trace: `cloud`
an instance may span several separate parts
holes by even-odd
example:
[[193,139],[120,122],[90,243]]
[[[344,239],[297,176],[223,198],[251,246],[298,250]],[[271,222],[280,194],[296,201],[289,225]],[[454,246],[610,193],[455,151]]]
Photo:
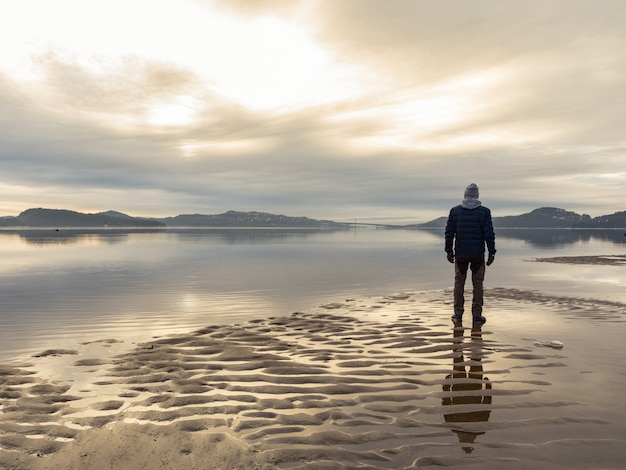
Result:
[[[626,9],[622,1],[477,1],[469,3],[359,0],[324,1],[203,1],[169,2],[164,0],[142,24],[133,21],[135,10],[120,24],[120,34],[135,33],[109,42],[97,26],[77,44],[74,36],[42,24],[51,40],[36,39],[33,50],[23,47],[19,59],[5,51],[0,54],[0,167],[5,181],[0,192],[10,213],[24,209],[23,204],[64,206],[80,210],[140,210],[149,215],[172,215],[166,212],[216,212],[230,209],[262,210],[320,217],[394,216],[424,220],[443,213],[460,199],[464,186],[475,180],[489,206],[510,213],[550,204],[598,215],[622,209],[623,179],[619,178],[624,153],[623,124],[626,114],[620,100],[626,79],[625,31]],[[120,4],[114,2],[100,12],[110,19],[118,17]],[[27,34],[17,27],[13,35]]]
[[323,2],[319,11],[320,39],[324,39],[348,59],[367,60],[393,75],[410,80],[426,81],[433,78],[440,79],[524,60],[533,57],[561,57],[566,61],[578,62],[581,43],[592,49],[598,43],[605,53],[616,54],[620,52],[604,50],[605,41],[624,35],[621,27],[625,9],[618,0],[592,4],[583,0],[566,0],[545,2],[540,0],[497,2],[478,0],[469,5],[462,5],[446,2],[431,2],[400,0],[389,4],[371,0],[349,0],[339,3]]

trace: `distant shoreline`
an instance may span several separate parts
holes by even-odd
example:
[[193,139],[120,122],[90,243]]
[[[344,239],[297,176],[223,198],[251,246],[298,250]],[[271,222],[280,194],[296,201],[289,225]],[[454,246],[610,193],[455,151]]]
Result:
[[[171,217],[136,217],[117,211],[110,211],[87,214],[65,209],[53,209],[37,208],[27,210],[16,216],[0,216],[0,227],[35,227],[40,228],[83,227],[87,228],[118,227],[146,227],[155,228],[164,227],[201,228],[207,227],[226,228],[234,227],[245,228],[293,227],[298,228],[351,228],[361,226],[369,226],[392,229],[440,229],[445,227],[448,218],[443,216],[425,223],[399,225],[395,224],[375,223],[341,222],[314,219],[300,216],[291,216],[253,211],[243,212],[231,210],[220,214],[181,214]],[[525,214],[492,217],[495,229],[514,228],[578,229],[626,229],[626,211],[618,212],[593,218],[586,214],[581,215],[574,212],[552,207],[542,207]]]

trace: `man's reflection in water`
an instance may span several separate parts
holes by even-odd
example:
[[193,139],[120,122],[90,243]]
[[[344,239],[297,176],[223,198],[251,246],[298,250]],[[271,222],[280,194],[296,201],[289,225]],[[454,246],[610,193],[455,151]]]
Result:
[[[471,332],[470,353],[470,360],[466,362],[463,354],[464,340],[464,328],[454,328],[454,347],[453,373],[446,376],[446,380],[443,386],[444,397],[441,403],[445,406],[453,406],[450,411],[454,412],[444,414],[445,422],[450,423],[472,423],[488,421],[491,410],[492,397],[491,390],[492,386],[488,378],[483,376],[483,367],[482,363],[483,351],[483,344],[481,327],[474,327]],[[471,453],[475,449],[470,445],[475,442],[476,438],[485,432],[472,431],[472,424],[462,424],[456,429],[452,429],[462,444],[468,444],[462,447],[467,454]]]

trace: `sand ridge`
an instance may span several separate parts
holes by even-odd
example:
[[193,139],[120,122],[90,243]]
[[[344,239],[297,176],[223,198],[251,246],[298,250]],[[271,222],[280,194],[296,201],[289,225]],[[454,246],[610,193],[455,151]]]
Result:
[[532,261],[540,262],[544,262],[568,264],[580,264],[621,266],[626,265],[626,255],[589,255],[587,256],[568,256],[558,257],[536,258]]
[[[566,352],[535,347],[531,342],[508,343],[496,340],[490,329],[454,328],[449,322],[449,293],[403,293],[375,299],[352,299],[323,306],[314,311],[226,326],[210,326],[189,334],[158,338],[105,360],[70,356],[72,367],[94,376],[90,384],[42,380],[29,364],[0,367],[0,469],[44,468],[103,469],[175,468],[180,469],[300,469],[309,468],[408,469],[447,465],[461,466],[480,464],[480,468],[521,468],[531,448],[534,468],[569,468],[590,451],[611,455],[623,448],[624,439],[598,433],[612,423],[607,418],[581,413],[587,403],[551,392],[556,376],[571,377],[572,360]],[[521,291],[490,292],[498,298],[498,309],[516,308]],[[546,298],[539,297],[539,306],[546,309]],[[570,455],[562,457],[564,447]]]

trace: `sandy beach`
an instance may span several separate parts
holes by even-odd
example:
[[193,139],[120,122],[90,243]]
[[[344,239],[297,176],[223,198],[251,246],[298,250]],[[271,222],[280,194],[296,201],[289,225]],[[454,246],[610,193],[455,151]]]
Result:
[[183,335],[149,338],[143,344],[129,345],[112,338],[41,352],[27,361],[0,366],[0,469],[412,469],[445,466],[460,468],[622,468],[626,457],[626,410],[622,400],[626,379],[622,343],[626,306],[615,302],[561,297],[514,289],[491,289],[486,292],[486,324],[481,330],[451,325],[450,291],[401,293],[378,298],[344,299],[312,311],[224,326],[211,326]]

